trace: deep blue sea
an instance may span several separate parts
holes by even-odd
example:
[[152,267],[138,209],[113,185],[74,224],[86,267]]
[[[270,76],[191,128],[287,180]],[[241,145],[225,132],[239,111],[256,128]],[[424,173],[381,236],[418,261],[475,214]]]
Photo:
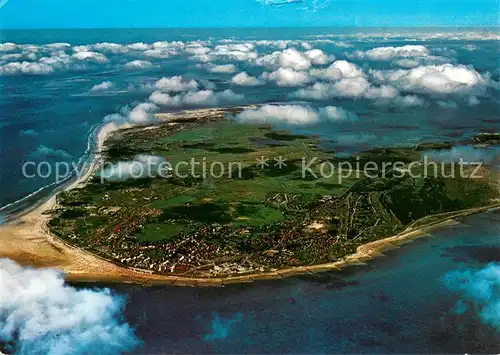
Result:
[[[461,140],[477,132],[497,132],[500,125],[499,104],[498,32],[493,29],[299,29],[280,29],[200,29],[48,30],[6,30],[0,32],[0,114],[0,205],[4,214],[16,209],[13,203],[54,182],[54,175],[27,177],[22,170],[23,164],[46,162],[54,167],[57,162],[82,162],[92,146],[89,137],[108,115],[129,110],[139,103],[149,102],[153,91],[167,92],[171,99],[167,103],[165,96],[154,99],[159,111],[265,102],[306,106],[316,110],[332,105],[355,115],[354,122],[337,119],[301,124],[290,124],[279,115],[267,118],[274,123],[295,130],[320,135],[331,149],[346,154],[376,146],[395,144],[407,145],[429,140]],[[196,89],[158,88],[158,79],[175,77],[197,81]],[[258,84],[233,80],[241,72],[258,80]],[[23,207],[51,191],[56,186],[52,185],[17,208]],[[208,89],[209,97],[195,96]],[[312,50],[321,50],[320,54],[308,53]]]

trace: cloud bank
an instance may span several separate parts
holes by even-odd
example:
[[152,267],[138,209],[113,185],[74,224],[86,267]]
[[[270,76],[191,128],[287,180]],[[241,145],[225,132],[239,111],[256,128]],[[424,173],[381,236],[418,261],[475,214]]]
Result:
[[384,71],[376,70],[371,72],[374,79],[378,82],[393,85],[401,90],[410,92],[423,93],[451,94],[456,93],[474,93],[482,90],[489,84],[489,77],[482,75],[472,68],[462,65],[445,64],[441,65],[420,66],[409,70],[394,70]]
[[273,124],[281,124],[295,126],[304,126],[317,124],[321,122],[354,122],[358,120],[357,115],[338,107],[330,106],[316,110],[308,106],[294,105],[264,105],[255,109],[248,109],[235,116],[234,119],[239,122],[244,123]]
[[257,78],[249,75],[245,72],[241,72],[233,77],[231,81],[233,85],[242,86],[257,86],[262,85],[266,82]]
[[197,90],[199,86],[198,82],[194,80],[187,80],[180,76],[174,76],[169,78],[165,77],[159,80],[155,84],[155,88],[161,91],[166,93],[175,92],[181,92],[188,91]]
[[[0,76],[33,75],[55,75],[64,71],[76,71],[104,73],[121,70],[134,71],[129,77],[132,82],[122,84],[113,78],[83,89],[94,95],[109,94],[114,85],[145,93],[144,102],[132,104],[105,118],[119,123],[137,125],[156,122],[155,113],[163,107],[180,109],[245,103],[242,92],[249,92],[248,96],[253,98],[259,89],[250,90],[244,88],[264,86],[288,99],[310,101],[330,101],[339,99],[366,100],[374,105],[392,107],[404,110],[409,108],[434,106],[445,110],[458,109],[461,105],[475,106],[497,97],[499,86],[497,73],[489,73],[465,64],[457,64],[459,50],[451,45],[426,43],[411,44],[416,39],[429,41],[454,38],[499,40],[483,30],[459,33],[423,33],[419,34],[385,33],[329,34],[303,37],[293,40],[242,40],[234,38],[184,41],[160,41],[149,43],[140,42],[124,44],[106,42],[80,45],[66,43],[32,44],[0,43]],[[151,81],[157,71],[172,60],[186,62],[186,73]],[[386,44],[391,38],[411,42],[406,45]],[[364,41],[362,50],[355,50],[360,40]],[[472,49],[476,50],[483,48],[477,42]],[[115,95],[126,92],[113,90]],[[134,81],[143,79],[146,83]]]
[[430,51],[424,46],[420,45],[407,45],[399,47],[379,47],[366,51],[357,51],[353,54],[357,57],[361,59],[366,59],[374,61],[387,61],[398,57],[401,58],[424,57],[428,57],[430,55]]
[[181,76],[175,76],[171,77],[164,77],[153,83],[140,86],[140,90],[148,92],[152,92],[146,102],[123,107],[120,112],[108,115],[104,119],[105,122],[113,122],[119,125],[144,125],[157,122],[156,114],[162,107],[181,108],[186,107],[210,107],[222,105],[240,103],[244,100],[244,96],[236,93],[230,89],[220,91],[216,91],[216,85],[209,81],[203,80],[197,81],[193,79],[187,79]]
[[123,107],[120,113],[116,113],[109,115],[104,118],[104,122],[113,122],[119,125],[144,125],[158,121],[156,120],[155,114],[159,109],[159,107],[153,103],[149,102],[145,102],[135,105],[132,109],[128,106]]
[[171,107],[196,106],[216,106],[224,104],[237,103],[241,102],[244,98],[243,95],[237,94],[228,89],[221,92],[215,92],[212,90],[206,90],[192,91],[176,95],[172,95],[158,91],[153,92],[149,98],[149,100],[155,104],[162,106]]
[[52,269],[37,270],[23,267],[7,259],[0,259],[0,343],[5,348],[9,348],[19,354],[49,354],[54,355],[98,353],[103,354],[118,354],[133,350],[139,342],[130,326],[123,321],[121,314],[125,304],[123,298],[111,294],[109,289],[96,290],[78,289],[65,285],[62,273]]

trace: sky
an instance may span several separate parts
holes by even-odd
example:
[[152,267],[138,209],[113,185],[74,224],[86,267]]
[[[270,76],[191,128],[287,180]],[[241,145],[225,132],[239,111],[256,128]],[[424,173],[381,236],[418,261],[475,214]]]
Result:
[[[500,0],[295,0],[82,0],[78,2],[74,0],[0,0],[0,28],[114,28],[229,27],[332,27],[342,26],[369,27],[379,27],[454,26],[458,27],[475,26],[498,26],[500,22],[499,17]],[[273,2],[286,3],[278,7]]]

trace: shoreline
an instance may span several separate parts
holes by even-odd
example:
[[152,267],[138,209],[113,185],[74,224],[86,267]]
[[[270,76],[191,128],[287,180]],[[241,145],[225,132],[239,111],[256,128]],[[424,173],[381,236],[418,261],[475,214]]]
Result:
[[[50,218],[49,212],[57,207],[57,194],[62,191],[68,191],[84,185],[100,165],[105,141],[112,133],[130,127],[120,127],[113,123],[107,123],[100,127],[96,137],[95,148],[88,169],[73,182],[61,189],[54,192],[47,200],[32,208],[22,212],[14,219],[6,224],[0,226],[0,258],[8,258],[22,265],[40,268],[57,268],[63,272],[66,281],[75,282],[100,282],[133,283],[145,285],[163,284],[167,285],[200,287],[209,286],[221,287],[227,284],[252,282],[260,280],[269,280],[328,271],[341,270],[352,265],[363,265],[368,261],[381,256],[387,251],[395,249],[414,240],[429,236],[428,232],[436,228],[457,224],[456,217],[498,209],[500,203],[472,209],[447,213],[442,220],[415,229],[409,228],[399,234],[367,243],[358,247],[356,252],[341,259],[330,263],[281,269],[259,273],[221,277],[207,278],[157,274],[153,274],[147,270],[135,269],[104,258],[74,246],[58,238],[50,233],[46,225]],[[179,113],[156,115],[161,120],[179,115]],[[208,110],[193,110],[188,114],[197,116]],[[143,129],[150,129],[155,126],[144,126]],[[218,109],[208,109],[216,112]]]
[[205,278],[199,277],[171,276],[151,273],[145,270],[114,264],[128,273],[134,273],[134,277],[123,274],[118,279],[107,275],[86,274],[66,274],[65,279],[70,282],[77,283],[107,282],[112,283],[126,283],[139,284],[144,286],[165,285],[196,287],[220,287],[231,284],[251,283],[264,280],[276,280],[296,276],[333,271],[340,271],[351,266],[365,265],[370,261],[383,256],[389,251],[400,249],[405,245],[422,238],[432,237],[430,232],[435,229],[461,224],[454,218],[472,215],[499,209],[500,204],[459,211],[453,216],[418,229],[406,230],[399,234],[364,244],[358,247],[356,252],[346,256],[334,262],[307,266],[292,267],[259,273],[221,277]]

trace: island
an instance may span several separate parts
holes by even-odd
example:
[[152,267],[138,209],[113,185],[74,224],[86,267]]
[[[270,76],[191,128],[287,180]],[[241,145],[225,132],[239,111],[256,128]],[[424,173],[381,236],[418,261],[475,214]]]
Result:
[[[440,142],[423,143],[416,146],[382,147],[345,156],[324,148],[321,138],[263,124],[240,123],[231,119],[245,108],[199,110],[157,115],[159,122],[149,126],[119,129],[108,136],[101,152],[100,169],[94,169],[84,183],[59,193],[49,212],[48,231],[65,245],[85,252],[135,273],[151,275],[150,280],[163,280],[178,284],[219,285],[225,281],[245,281],[342,268],[351,263],[361,263],[385,250],[425,234],[425,229],[467,214],[481,211],[498,205],[498,173],[493,166],[460,165],[453,162],[435,164],[436,169],[429,169],[422,161],[428,152],[448,151],[456,147],[493,146],[499,143],[497,134],[482,134],[460,143]],[[137,175],[132,163],[146,169]]]

